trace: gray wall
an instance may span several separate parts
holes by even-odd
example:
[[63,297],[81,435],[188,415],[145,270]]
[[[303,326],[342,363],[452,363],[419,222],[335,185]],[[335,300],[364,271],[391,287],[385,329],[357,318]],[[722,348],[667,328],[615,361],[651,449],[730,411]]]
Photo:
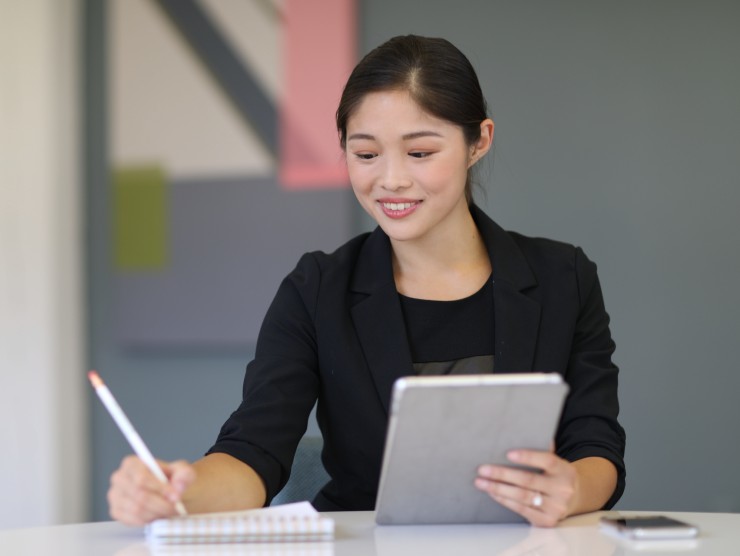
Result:
[[[361,53],[394,34],[415,33],[447,37],[465,51],[477,68],[496,123],[496,151],[479,176],[485,190],[480,202],[505,227],[580,244],[597,263],[618,349],[615,358],[621,369],[622,420],[628,435],[628,484],[620,508],[740,512],[740,487],[734,471],[740,456],[740,406],[735,400],[740,387],[734,348],[740,339],[739,249],[740,223],[735,214],[740,206],[740,4],[730,1],[524,2],[415,0],[371,0],[360,4]],[[108,382],[161,458],[195,458],[210,445],[221,423],[238,401],[243,367],[251,354],[126,354],[113,344],[110,324],[111,294],[104,188],[94,186],[104,173],[103,108],[93,104],[88,132],[99,139],[89,154],[90,214],[91,366],[104,368]],[[107,476],[127,449],[111,422],[93,404],[94,518],[104,519]],[[95,32],[95,8],[88,7],[88,30]],[[102,70],[102,60],[93,61],[93,72]]]

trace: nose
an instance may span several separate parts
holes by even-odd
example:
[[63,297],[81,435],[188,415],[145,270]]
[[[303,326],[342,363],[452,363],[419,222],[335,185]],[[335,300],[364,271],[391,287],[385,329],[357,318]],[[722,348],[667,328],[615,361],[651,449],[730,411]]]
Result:
[[407,173],[404,161],[401,157],[394,155],[387,155],[384,158],[380,184],[383,189],[394,192],[411,186],[411,180]]

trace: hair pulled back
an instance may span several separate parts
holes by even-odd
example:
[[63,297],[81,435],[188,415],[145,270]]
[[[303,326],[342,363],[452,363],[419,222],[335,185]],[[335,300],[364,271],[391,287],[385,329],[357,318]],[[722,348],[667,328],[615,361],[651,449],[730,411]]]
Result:
[[[461,128],[467,144],[472,146],[480,137],[480,123],[487,118],[487,106],[475,70],[465,55],[446,39],[406,35],[392,38],[367,54],[356,66],[347,81],[336,113],[336,123],[342,150],[346,148],[346,133],[348,120],[368,93],[395,90],[405,90],[423,110],[431,115],[457,125]],[[471,197],[470,176],[466,188],[469,201]]]

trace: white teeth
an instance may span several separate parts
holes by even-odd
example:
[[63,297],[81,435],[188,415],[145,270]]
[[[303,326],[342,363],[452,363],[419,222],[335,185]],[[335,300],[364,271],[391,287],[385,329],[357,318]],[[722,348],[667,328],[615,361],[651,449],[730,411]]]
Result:
[[406,203],[383,203],[383,205],[386,209],[394,211],[405,210],[411,208],[413,205],[413,203],[408,202]]

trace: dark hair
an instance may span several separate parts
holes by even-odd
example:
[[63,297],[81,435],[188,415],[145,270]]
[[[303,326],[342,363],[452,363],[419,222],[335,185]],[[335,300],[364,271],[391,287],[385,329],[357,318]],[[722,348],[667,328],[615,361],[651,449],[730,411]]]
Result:
[[[487,106],[475,70],[465,55],[446,39],[407,35],[394,37],[370,52],[357,64],[347,81],[336,114],[336,122],[342,149],[346,149],[346,129],[348,120],[368,93],[392,90],[406,90],[418,105],[429,114],[457,125],[461,128],[468,146],[474,144],[480,137],[480,123],[487,118]],[[469,171],[466,186],[466,196],[471,200],[471,180]]]

